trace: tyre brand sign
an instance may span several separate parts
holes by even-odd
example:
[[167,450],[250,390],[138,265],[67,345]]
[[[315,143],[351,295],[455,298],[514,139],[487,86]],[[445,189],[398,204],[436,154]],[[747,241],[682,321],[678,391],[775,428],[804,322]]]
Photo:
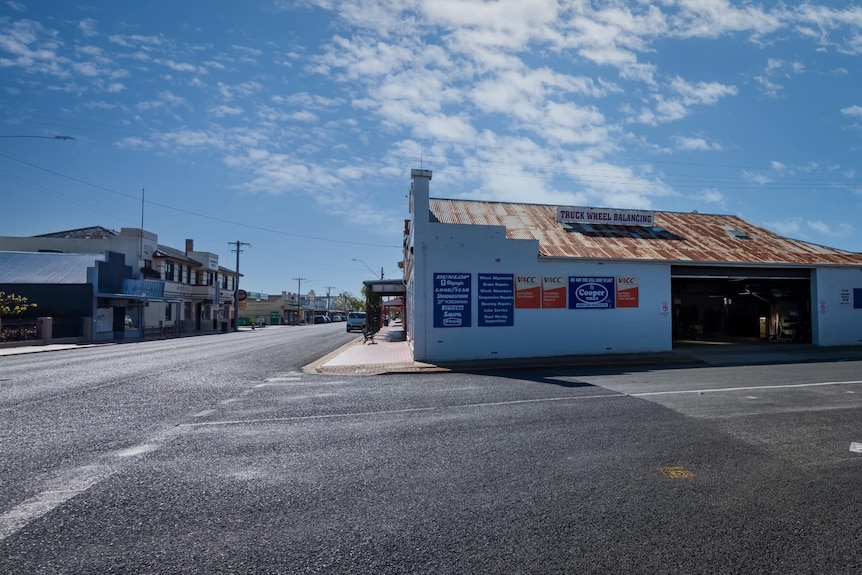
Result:
[[610,309],[615,308],[615,277],[591,277],[569,276],[569,309]]

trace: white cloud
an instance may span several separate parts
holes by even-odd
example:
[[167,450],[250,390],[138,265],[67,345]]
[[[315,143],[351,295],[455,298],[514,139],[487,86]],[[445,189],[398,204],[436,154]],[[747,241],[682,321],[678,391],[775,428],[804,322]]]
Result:
[[696,137],[674,136],[671,138],[675,143],[675,147],[677,150],[688,151],[718,151],[722,150],[722,146],[703,137]]
[[862,106],[854,105],[849,107],[843,108],[839,111],[843,114],[850,117],[862,118]]
[[807,227],[822,235],[832,238],[843,238],[852,236],[854,232],[853,226],[847,223],[829,224],[819,220],[812,221],[807,221]]
[[89,18],[79,21],[78,26],[82,33],[86,37],[92,37],[97,35],[97,24],[95,20]]
[[245,111],[239,107],[235,107],[224,105],[220,105],[209,108],[209,113],[217,117],[236,116],[242,115]]
[[704,190],[699,196],[698,199],[706,203],[717,204],[723,204],[726,199],[724,194],[717,190],[713,189]]
[[797,218],[789,218],[784,220],[769,222],[765,224],[768,228],[775,230],[779,234],[783,236],[792,237],[798,235],[802,228],[801,220]]
[[206,73],[206,68],[189,63],[179,62],[172,59],[162,60],[164,59],[153,59],[154,63],[162,65],[172,70],[179,72],[202,73]]

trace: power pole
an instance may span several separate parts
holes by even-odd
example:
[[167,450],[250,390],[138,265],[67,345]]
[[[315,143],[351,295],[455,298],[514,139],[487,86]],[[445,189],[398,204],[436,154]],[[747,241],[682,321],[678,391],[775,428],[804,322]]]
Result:
[[381,266],[380,277],[381,280],[385,279],[384,278],[384,270],[383,266]]
[[336,287],[337,286],[326,286],[327,292],[327,314],[328,314],[331,308],[331,301],[330,290]]
[[300,317],[301,295],[301,282],[307,278],[296,277],[298,278],[291,278],[298,282],[297,295],[297,325],[301,325]]
[[234,242],[227,242],[231,245],[236,245],[231,251],[236,253],[236,276],[234,286],[234,320],[233,325],[234,331],[238,331],[239,303],[239,285],[240,273],[239,269],[240,263],[240,254],[242,251],[241,246],[251,246],[251,244],[245,242],[238,241]]

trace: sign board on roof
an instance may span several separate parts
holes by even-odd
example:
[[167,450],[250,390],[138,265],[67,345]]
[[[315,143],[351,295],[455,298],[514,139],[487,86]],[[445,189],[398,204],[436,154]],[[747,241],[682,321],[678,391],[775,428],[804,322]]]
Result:
[[556,221],[563,223],[611,225],[636,226],[654,226],[654,211],[626,210],[603,208],[579,207],[557,207]]

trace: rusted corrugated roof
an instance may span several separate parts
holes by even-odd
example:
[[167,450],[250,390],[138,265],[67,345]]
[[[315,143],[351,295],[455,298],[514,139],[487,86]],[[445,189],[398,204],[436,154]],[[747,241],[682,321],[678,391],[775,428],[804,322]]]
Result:
[[88,284],[87,269],[95,266],[97,261],[105,261],[105,254],[82,254],[27,252],[0,252],[0,284]]
[[154,258],[166,258],[186,262],[198,266],[204,265],[199,262],[187,256],[185,252],[159,244],[153,255]]
[[56,232],[34,236],[34,237],[47,238],[80,239],[113,239],[119,236],[118,232],[99,226],[89,227]]
[[862,254],[827,247],[787,238],[752,224],[736,216],[670,212],[655,212],[655,227],[584,224],[563,224],[556,221],[556,206],[431,198],[430,210],[434,218],[441,223],[505,226],[507,238],[538,240],[540,256],[610,260],[634,260],[721,264],[744,263],[801,265],[862,265]]

